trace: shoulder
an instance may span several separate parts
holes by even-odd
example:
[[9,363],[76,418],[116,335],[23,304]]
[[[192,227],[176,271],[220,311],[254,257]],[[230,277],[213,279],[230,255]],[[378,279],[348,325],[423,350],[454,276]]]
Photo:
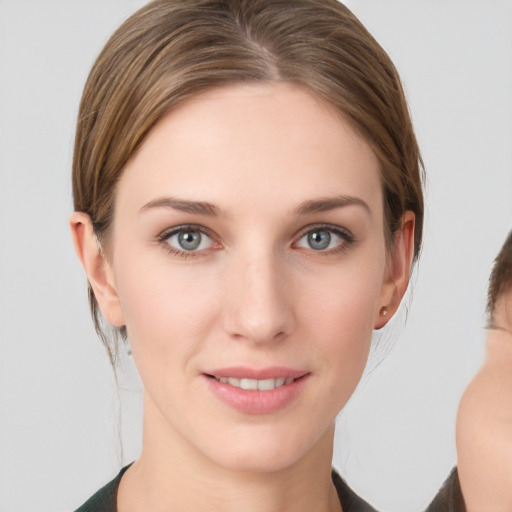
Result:
[[116,499],[118,486],[122,476],[129,466],[125,466],[115,478],[99,490],[81,506],[74,512],[116,512]]
[[339,499],[343,509],[343,512],[376,512],[378,511],[361,498],[353,491],[350,488],[333,468],[332,473],[332,479],[337,491]]
[[[456,468],[454,468],[434,499],[425,512],[465,512],[466,510],[459,482],[458,473]],[[343,512],[377,512],[377,510],[353,492],[337,473],[333,470],[332,475],[333,481],[337,489],[339,498],[343,508]]]
[[425,512],[465,512],[466,510],[459,481],[457,468],[454,468],[449,476],[446,480],[436,496]]

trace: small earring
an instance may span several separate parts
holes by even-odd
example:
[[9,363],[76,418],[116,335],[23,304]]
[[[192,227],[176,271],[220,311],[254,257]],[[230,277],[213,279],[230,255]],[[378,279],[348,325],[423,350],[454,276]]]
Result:
[[384,317],[387,316],[388,312],[388,308],[385,306],[381,307],[381,308],[379,312],[379,315]]

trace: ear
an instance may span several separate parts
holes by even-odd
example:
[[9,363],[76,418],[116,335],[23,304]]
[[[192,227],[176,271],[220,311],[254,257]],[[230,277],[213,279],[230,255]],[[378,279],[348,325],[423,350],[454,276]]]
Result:
[[77,255],[83,266],[88,278],[89,283],[92,288],[100,309],[104,317],[113,325],[119,327],[123,326],[125,322],[116,288],[114,276],[111,265],[108,261],[99,241],[95,235],[90,217],[86,213],[80,212],[74,212],[69,220],[74,245]]
[[414,251],[415,214],[411,211],[407,211],[402,218],[401,227],[396,234],[393,246],[391,252],[388,256],[388,261],[386,267],[386,272],[381,290],[379,307],[375,319],[374,328],[379,329],[383,327],[396,312],[405,293],[408,285]]

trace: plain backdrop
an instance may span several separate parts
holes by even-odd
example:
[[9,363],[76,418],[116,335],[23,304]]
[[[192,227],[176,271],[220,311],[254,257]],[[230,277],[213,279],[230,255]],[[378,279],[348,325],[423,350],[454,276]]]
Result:
[[[379,509],[392,512],[412,512],[424,509],[456,461],[454,434],[456,407],[463,389],[479,365],[483,355],[485,291],[491,263],[512,224],[512,0],[351,0],[348,4],[390,54],[403,78],[427,171],[427,212],[424,250],[402,313],[378,336],[365,378],[338,421],[335,465],[356,490]],[[93,330],[86,302],[86,280],[73,252],[67,222],[71,210],[70,169],[75,118],[82,87],[91,64],[112,30],[145,1],[137,0],[0,0],[0,510],[4,512],[55,512],[73,510],[138,454],[141,432],[141,390],[129,358],[124,358],[117,387],[105,353]]]

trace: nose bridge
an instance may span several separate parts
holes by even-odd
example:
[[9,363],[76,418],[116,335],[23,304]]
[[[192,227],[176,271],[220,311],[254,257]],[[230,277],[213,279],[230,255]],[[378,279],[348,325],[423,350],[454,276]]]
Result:
[[225,314],[226,330],[232,335],[245,338],[255,343],[265,343],[282,337],[293,330],[295,320],[292,300],[288,293],[286,273],[283,272],[282,263],[272,249],[253,251],[240,255],[233,264],[229,277],[229,295]]

